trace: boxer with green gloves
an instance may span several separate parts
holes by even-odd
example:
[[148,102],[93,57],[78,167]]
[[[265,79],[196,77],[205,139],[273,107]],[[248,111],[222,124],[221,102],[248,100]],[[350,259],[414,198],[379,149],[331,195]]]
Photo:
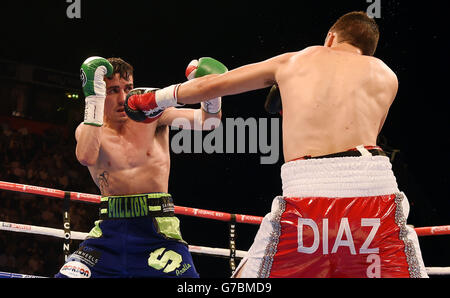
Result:
[[[181,128],[176,120],[185,119],[183,129],[212,130],[211,121],[220,121],[221,113],[209,114],[202,108],[192,109],[187,108],[177,109],[175,86],[160,90],[149,88],[134,89],[134,67],[120,58],[109,58],[91,57],[84,62],[81,68],[81,75],[83,90],[86,97],[85,120],[76,128],[75,137],[77,142],[75,152],[77,159],[82,165],[87,167],[94,183],[98,186],[102,198],[100,204],[99,217],[89,235],[80,245],[79,249],[68,258],[55,277],[88,278],[134,277],[139,278],[194,278],[199,277],[187,244],[183,239],[180,229],[180,220],[174,215],[174,198],[168,193],[171,162],[169,136],[170,127]],[[145,101],[153,94],[154,109],[152,112]],[[128,116],[124,109],[128,108]],[[131,108],[126,105],[127,100]]]

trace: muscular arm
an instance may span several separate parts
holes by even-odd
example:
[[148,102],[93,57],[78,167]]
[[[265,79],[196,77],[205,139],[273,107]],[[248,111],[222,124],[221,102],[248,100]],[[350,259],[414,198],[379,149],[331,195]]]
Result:
[[[189,123],[188,127],[182,127],[198,130],[209,130],[217,127],[220,123],[222,112],[215,114],[210,114],[206,112],[202,109],[183,109],[169,108],[164,111],[162,116],[158,120],[158,125],[160,126],[164,125],[178,127],[182,126],[187,121]],[[214,127],[210,127],[212,123]],[[208,119],[212,119],[208,121]]]
[[183,83],[178,90],[178,102],[188,104],[197,103],[212,98],[242,93],[271,86],[276,82],[276,73],[280,65],[289,59],[292,54],[287,53],[264,61],[243,66],[223,74],[213,74],[202,77]]
[[77,141],[76,152],[76,156],[78,160],[82,165],[87,166],[91,166],[95,164],[97,160],[99,155],[101,135],[102,135],[102,128],[100,127],[88,125],[81,123],[77,128],[75,133],[75,137]]

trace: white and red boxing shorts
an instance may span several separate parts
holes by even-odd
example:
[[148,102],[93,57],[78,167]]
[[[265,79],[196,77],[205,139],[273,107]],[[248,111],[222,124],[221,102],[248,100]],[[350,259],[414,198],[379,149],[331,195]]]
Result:
[[376,149],[370,151],[362,147],[358,149],[318,159],[302,159],[287,163],[282,168],[283,196],[276,198],[273,202],[271,212],[264,219],[247,256],[241,262],[236,271],[240,277],[249,278],[262,277],[285,278],[392,278],[427,277],[416,233],[412,228],[406,225],[409,209],[409,204],[405,195],[399,191],[390,160]]

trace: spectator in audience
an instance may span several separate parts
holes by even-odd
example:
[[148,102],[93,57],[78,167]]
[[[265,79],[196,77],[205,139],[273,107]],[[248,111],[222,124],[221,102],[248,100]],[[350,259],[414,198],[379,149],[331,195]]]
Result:
[[[90,173],[75,160],[73,138],[67,137],[61,129],[47,130],[43,135],[32,133],[25,129],[13,130],[2,124],[0,128],[0,180],[23,184],[40,186],[57,189],[92,193],[96,194],[98,191],[91,179],[85,179]],[[52,239],[47,236],[36,236],[4,231],[0,231],[0,271],[4,271],[35,275],[52,276],[53,272],[64,262],[60,239]],[[57,199],[21,193],[5,191],[0,191],[0,221],[34,225],[61,229],[63,224],[62,201]],[[70,211],[71,225],[72,230],[87,232],[97,216],[97,206],[72,202]],[[61,257],[47,263],[47,255],[59,255]]]

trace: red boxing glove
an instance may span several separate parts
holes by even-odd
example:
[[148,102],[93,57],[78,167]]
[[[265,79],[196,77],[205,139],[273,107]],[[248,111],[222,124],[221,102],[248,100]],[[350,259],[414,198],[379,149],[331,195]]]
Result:
[[158,107],[156,103],[155,96],[155,92],[156,88],[136,88],[129,92],[126,98],[125,103],[125,111],[129,118],[135,121],[139,122],[150,123],[156,120],[161,116],[164,109]]
[[124,104],[126,113],[130,119],[139,122],[150,123],[158,119],[166,108],[174,106],[182,106],[177,104],[177,100],[176,95],[179,85],[173,85],[164,89],[150,88],[137,88],[130,91],[127,96]]

